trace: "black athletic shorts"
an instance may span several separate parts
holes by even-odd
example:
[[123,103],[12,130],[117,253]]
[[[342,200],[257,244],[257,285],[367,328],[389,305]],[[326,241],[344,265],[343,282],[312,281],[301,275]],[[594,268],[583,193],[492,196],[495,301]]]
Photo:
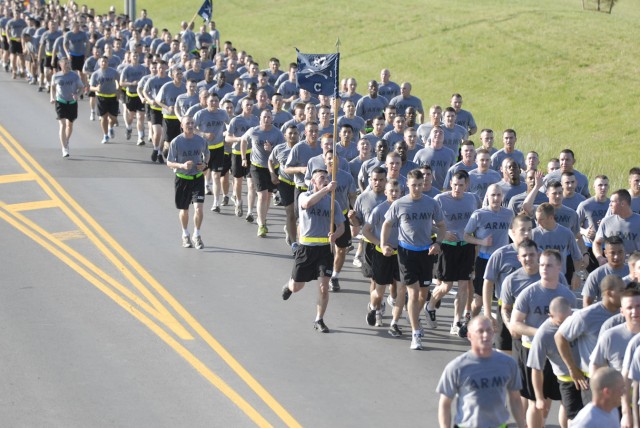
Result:
[[45,55],[44,60],[44,68],[53,68],[52,65],[53,55]]
[[251,178],[253,179],[255,188],[257,192],[265,191],[272,192],[275,188],[275,186],[271,180],[271,177],[269,169],[264,167],[259,167],[251,163],[250,170]]
[[587,247],[588,252],[589,262],[586,269],[588,273],[590,273],[594,270],[598,268],[600,266],[598,261],[593,253],[592,247]]
[[483,284],[484,280],[483,278],[486,267],[488,263],[488,259],[485,259],[480,257],[476,257],[474,269],[475,275],[473,282],[474,294],[482,296]]
[[503,351],[511,351],[513,347],[512,338],[511,334],[508,328],[503,319],[501,310],[503,306],[499,305],[497,307],[496,321],[497,329],[496,333],[494,337],[494,342],[496,349]]
[[441,251],[438,257],[438,261],[436,267],[436,278],[447,282],[463,280],[469,280],[474,265],[475,247],[469,244],[463,245],[451,245],[442,243],[441,247]]
[[191,204],[199,203],[203,203],[205,198],[205,190],[204,177],[201,172],[198,176],[194,176],[193,179],[187,179],[176,176],[175,179],[175,204],[177,209],[184,210],[188,210]]
[[310,245],[299,245],[294,254],[294,265],[291,277],[296,282],[308,282],[323,276],[331,277],[333,271],[333,255],[331,252],[330,245],[308,246]]
[[418,282],[420,287],[429,287],[433,278],[433,259],[428,255],[428,250],[420,251],[415,251],[404,248],[400,246],[398,249],[398,255],[400,278],[404,285],[410,285]]
[[9,43],[9,50],[10,54],[15,54],[22,55],[23,53],[22,45],[21,41],[10,40]]
[[150,119],[152,123],[152,125],[162,125],[163,123],[163,118],[161,110],[150,109]]
[[7,38],[4,34],[2,37],[1,44],[2,50],[9,51],[9,43]]
[[127,108],[130,112],[135,112],[144,111],[144,105],[142,102],[141,98],[138,96],[130,96],[125,94],[125,104]]
[[366,278],[373,278],[373,255],[376,251],[373,243],[365,241],[362,241],[365,246],[363,253],[361,271],[362,275]]
[[97,99],[98,116],[103,116],[108,114],[114,117],[117,117],[119,113],[119,103],[116,97],[104,97],[98,96]]
[[52,56],[51,64],[51,68],[55,70],[60,70],[59,65],[59,59],[57,55],[53,55],[55,56]]
[[209,149],[210,156],[208,164],[208,168],[213,172],[221,172],[223,168],[225,159],[224,152],[224,147],[220,147],[215,149]]
[[[249,168],[243,167],[242,164],[241,154],[232,154],[232,166],[231,171],[234,178],[243,178],[248,176]],[[250,153],[246,154],[247,163],[250,165]]]
[[[350,224],[349,220],[345,218],[344,225],[344,231],[342,235],[336,239],[335,243],[336,247],[341,248],[348,248],[352,243],[352,238]],[[346,213],[345,216],[346,218]]]
[[299,207],[298,202],[300,194],[304,193],[308,190],[302,189],[298,186],[296,185],[294,192],[294,214],[296,219],[300,218],[299,217]]
[[82,71],[85,59],[84,55],[71,55],[71,59],[70,63],[71,65],[71,69],[74,71]]
[[277,187],[279,193],[282,206],[286,207],[290,205],[294,202],[294,193],[295,187],[291,184],[286,182],[281,178],[279,178],[279,183]]
[[56,100],[55,107],[58,120],[66,119],[72,122],[76,120],[78,115],[78,102],[68,103],[62,103]]
[[181,132],[180,121],[177,119],[173,119],[163,118],[163,122],[164,142],[170,142],[174,140]]
[[225,151],[224,156],[223,163],[223,167],[221,171],[221,176],[225,176],[231,169],[231,154]]
[[584,407],[582,397],[581,390],[577,389],[573,381],[568,382],[562,381],[558,381],[562,404],[566,411],[568,419],[574,419],[582,408]]
[[[532,382],[532,369],[526,365],[529,353],[529,349],[522,345],[522,341],[518,339],[514,341],[514,352],[520,372],[523,386],[520,392],[522,397],[535,401],[536,397]],[[553,373],[550,363],[546,360],[543,372],[544,381],[543,388],[544,398],[548,398],[552,400],[560,400],[561,398],[557,377]]]
[[573,260],[571,256],[572,255],[567,255],[566,260],[566,272],[565,277],[567,281],[567,284],[571,285],[571,280],[575,271]]
[[384,256],[380,250],[371,244],[374,248],[372,256],[372,260],[373,280],[379,285],[390,285],[394,281],[400,281],[400,275],[397,252],[393,255],[388,257]]

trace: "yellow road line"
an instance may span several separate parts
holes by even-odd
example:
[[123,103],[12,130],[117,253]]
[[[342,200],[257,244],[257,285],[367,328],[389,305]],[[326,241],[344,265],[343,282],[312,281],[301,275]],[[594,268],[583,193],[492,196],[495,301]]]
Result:
[[[117,268],[121,271],[152,305],[159,312],[153,315],[166,326],[175,331],[180,329],[180,324],[164,307],[116,255],[118,255],[168,303],[185,321],[273,411],[288,426],[297,427],[301,426],[267,390],[252,376],[242,366],[190,313],[102,228],[20,145],[1,125],[0,132],[6,139],[0,138],[0,141],[25,170],[34,172],[32,166],[37,170],[36,180],[49,196],[54,200],[61,200],[60,207],[65,213]],[[192,364],[198,371],[223,392],[221,388],[212,381],[212,376],[217,376],[209,371],[203,364],[202,367]],[[124,307],[139,319],[138,315],[153,324],[154,328],[162,329],[134,308]],[[224,393],[259,425],[264,425],[258,422],[245,409],[245,405]],[[183,357],[183,352],[168,342],[176,342],[167,334],[168,339],[162,338]],[[41,231],[59,246],[64,246],[54,235]],[[203,372],[205,368],[210,374]],[[106,287],[109,293],[113,292]],[[112,251],[106,245],[111,247]]]
[[69,231],[66,231],[54,233],[51,234],[51,236],[58,240],[63,241],[74,239],[79,239],[86,238],[86,234],[85,236],[81,231],[77,230],[73,230]]
[[45,200],[41,201],[38,201],[19,203],[5,205],[5,209],[14,212],[23,211],[36,210],[50,208],[56,208],[60,206],[60,204],[58,201],[50,200]]
[[0,184],[13,183],[19,182],[30,181],[34,180],[35,176],[32,174],[26,173],[22,173],[20,174],[12,174],[0,175]]
[[0,217],[15,228],[19,230],[61,260],[123,308],[146,326],[172,348],[212,384],[217,388],[235,404],[253,421],[259,426],[270,428],[271,424],[237,393],[203,363],[181,344],[172,337],[161,327],[117,294],[85,269],[40,236],[30,227],[22,223],[16,218],[0,210]]

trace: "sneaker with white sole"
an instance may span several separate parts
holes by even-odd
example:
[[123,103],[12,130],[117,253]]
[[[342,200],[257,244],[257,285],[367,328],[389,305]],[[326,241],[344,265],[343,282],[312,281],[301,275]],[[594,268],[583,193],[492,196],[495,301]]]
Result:
[[254,221],[254,217],[252,213],[248,213],[246,217],[245,218],[246,222],[251,223],[255,222]]
[[222,206],[228,206],[229,204],[229,196],[225,195],[224,194],[222,201]]
[[393,308],[395,305],[395,299],[390,295],[388,295],[386,301],[389,306]]
[[69,152],[67,148],[63,148],[62,151],[62,157],[66,158],[70,156]]
[[359,268],[362,267],[362,261],[360,256],[356,257],[354,257],[353,262],[353,264],[354,266]]
[[314,329],[322,333],[329,333],[329,329],[325,324],[323,321],[323,319],[319,319],[319,320],[314,322]]
[[192,242],[189,235],[183,235],[182,240],[182,246],[185,248],[192,248]]
[[[90,121],[95,121],[96,119],[96,115],[94,111],[91,111],[90,114]],[[41,87],[40,89],[42,89]]]
[[412,337],[412,341],[410,347],[411,350],[421,350],[423,349],[421,341],[421,337],[418,335],[414,334]]
[[109,136],[105,135],[101,141],[101,144],[107,144],[109,141]]
[[109,138],[115,138],[115,132],[113,128],[109,128],[108,131]]
[[331,277],[330,282],[330,291],[333,292],[338,292],[340,291],[340,287],[339,280],[337,277]]
[[374,326],[376,323],[376,310],[371,308],[371,304],[368,304],[367,307],[368,309],[366,317],[366,321],[369,326]]
[[399,337],[402,336],[402,332],[397,324],[392,324],[389,329],[388,332],[391,336],[395,337]]
[[379,309],[375,314],[375,326],[378,327],[382,327],[383,325],[383,320],[382,313]]
[[450,335],[458,336],[461,328],[461,323],[459,322],[453,322],[450,329]]
[[426,316],[426,317],[425,321],[428,328],[433,329],[437,329],[438,325],[436,317],[436,310],[425,310]]
[[200,235],[193,237],[193,245],[194,245],[196,249],[203,249],[204,247],[204,245],[202,239]]

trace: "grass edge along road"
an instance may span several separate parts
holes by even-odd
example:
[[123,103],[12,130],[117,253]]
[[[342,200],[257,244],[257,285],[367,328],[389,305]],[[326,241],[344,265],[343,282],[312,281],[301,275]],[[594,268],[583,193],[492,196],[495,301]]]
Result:
[[[195,340],[187,329],[164,305],[165,302],[246,384],[287,426],[296,427],[301,426],[268,391],[248,373],[238,361],[159,283],[120,246],[8,132],[4,127],[0,126],[0,144],[25,171],[20,174],[0,175],[0,183],[7,184],[29,181],[35,181],[50,199],[12,204],[6,204],[0,201],[0,218],[21,232],[55,256],[97,288],[148,328],[177,353],[210,383],[222,393],[257,425],[262,427],[273,426],[270,422],[221,378],[208,367],[180,341]],[[22,214],[23,211],[58,208],[80,229],[74,236],[84,236],[92,242],[104,257],[110,261],[145,298],[141,299],[126,286],[122,284],[63,242],[64,238],[59,234],[52,234]]]
[[[341,77],[355,76],[359,83],[358,93],[366,92],[366,81],[379,78],[379,69],[391,68],[392,80],[412,82],[414,94],[421,98],[425,108],[433,104],[448,105],[451,94],[457,91],[463,95],[466,108],[473,113],[480,128],[489,127],[497,131],[496,147],[501,148],[500,130],[513,127],[518,133],[518,148],[523,151],[537,150],[543,164],[565,147],[576,152],[576,168],[593,179],[598,174],[609,175],[612,190],[627,187],[627,171],[638,163],[637,147],[640,131],[636,118],[640,116],[640,104],[630,101],[640,96],[636,57],[640,58],[640,30],[636,24],[640,16],[637,0],[623,0],[616,4],[611,15],[583,10],[579,0],[483,0],[451,0],[445,4],[431,0],[409,0],[402,4],[378,2],[373,9],[368,1],[355,0],[347,4],[333,0],[298,3],[292,0],[267,0],[257,3],[251,0],[214,0],[214,16],[223,39],[233,41],[236,47],[249,51],[264,68],[270,56],[279,56],[283,67],[295,59],[295,46],[305,52],[332,52],[338,35],[341,41]],[[176,33],[181,20],[190,20],[202,4],[202,0],[187,0],[178,8],[169,0],[137,0],[137,9],[147,8],[156,25]],[[112,4],[121,12],[122,1],[97,0],[90,3],[100,14]],[[478,143],[477,134],[471,138]]]

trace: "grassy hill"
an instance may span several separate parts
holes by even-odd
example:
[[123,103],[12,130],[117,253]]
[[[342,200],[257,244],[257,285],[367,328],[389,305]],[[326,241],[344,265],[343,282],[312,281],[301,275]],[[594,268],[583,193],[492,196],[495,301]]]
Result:
[[[270,56],[278,56],[283,65],[295,60],[295,46],[304,52],[332,52],[338,36],[341,42],[341,77],[355,77],[359,83],[359,92],[366,92],[366,81],[379,78],[380,68],[390,68],[395,82],[410,81],[425,107],[436,103],[446,106],[453,91],[464,96],[464,107],[473,112],[479,127],[490,127],[497,131],[510,127],[518,131],[520,150],[537,150],[543,160],[556,156],[562,148],[572,147],[578,160],[576,167],[591,177],[604,172],[612,179],[612,188],[625,187],[628,168],[640,165],[639,103],[640,31],[637,26],[640,10],[638,0],[621,0],[610,14],[582,11],[581,0],[450,0],[446,2],[427,0],[408,0],[401,3],[322,0],[313,1],[265,0],[259,2],[247,0],[214,1],[214,16],[224,40],[232,40],[235,46],[248,51],[265,67]],[[138,9],[147,8],[156,25],[176,31],[180,20],[190,20],[201,4],[201,0],[172,1],[160,0],[137,0]],[[114,2],[99,0],[90,3],[100,12]]]

